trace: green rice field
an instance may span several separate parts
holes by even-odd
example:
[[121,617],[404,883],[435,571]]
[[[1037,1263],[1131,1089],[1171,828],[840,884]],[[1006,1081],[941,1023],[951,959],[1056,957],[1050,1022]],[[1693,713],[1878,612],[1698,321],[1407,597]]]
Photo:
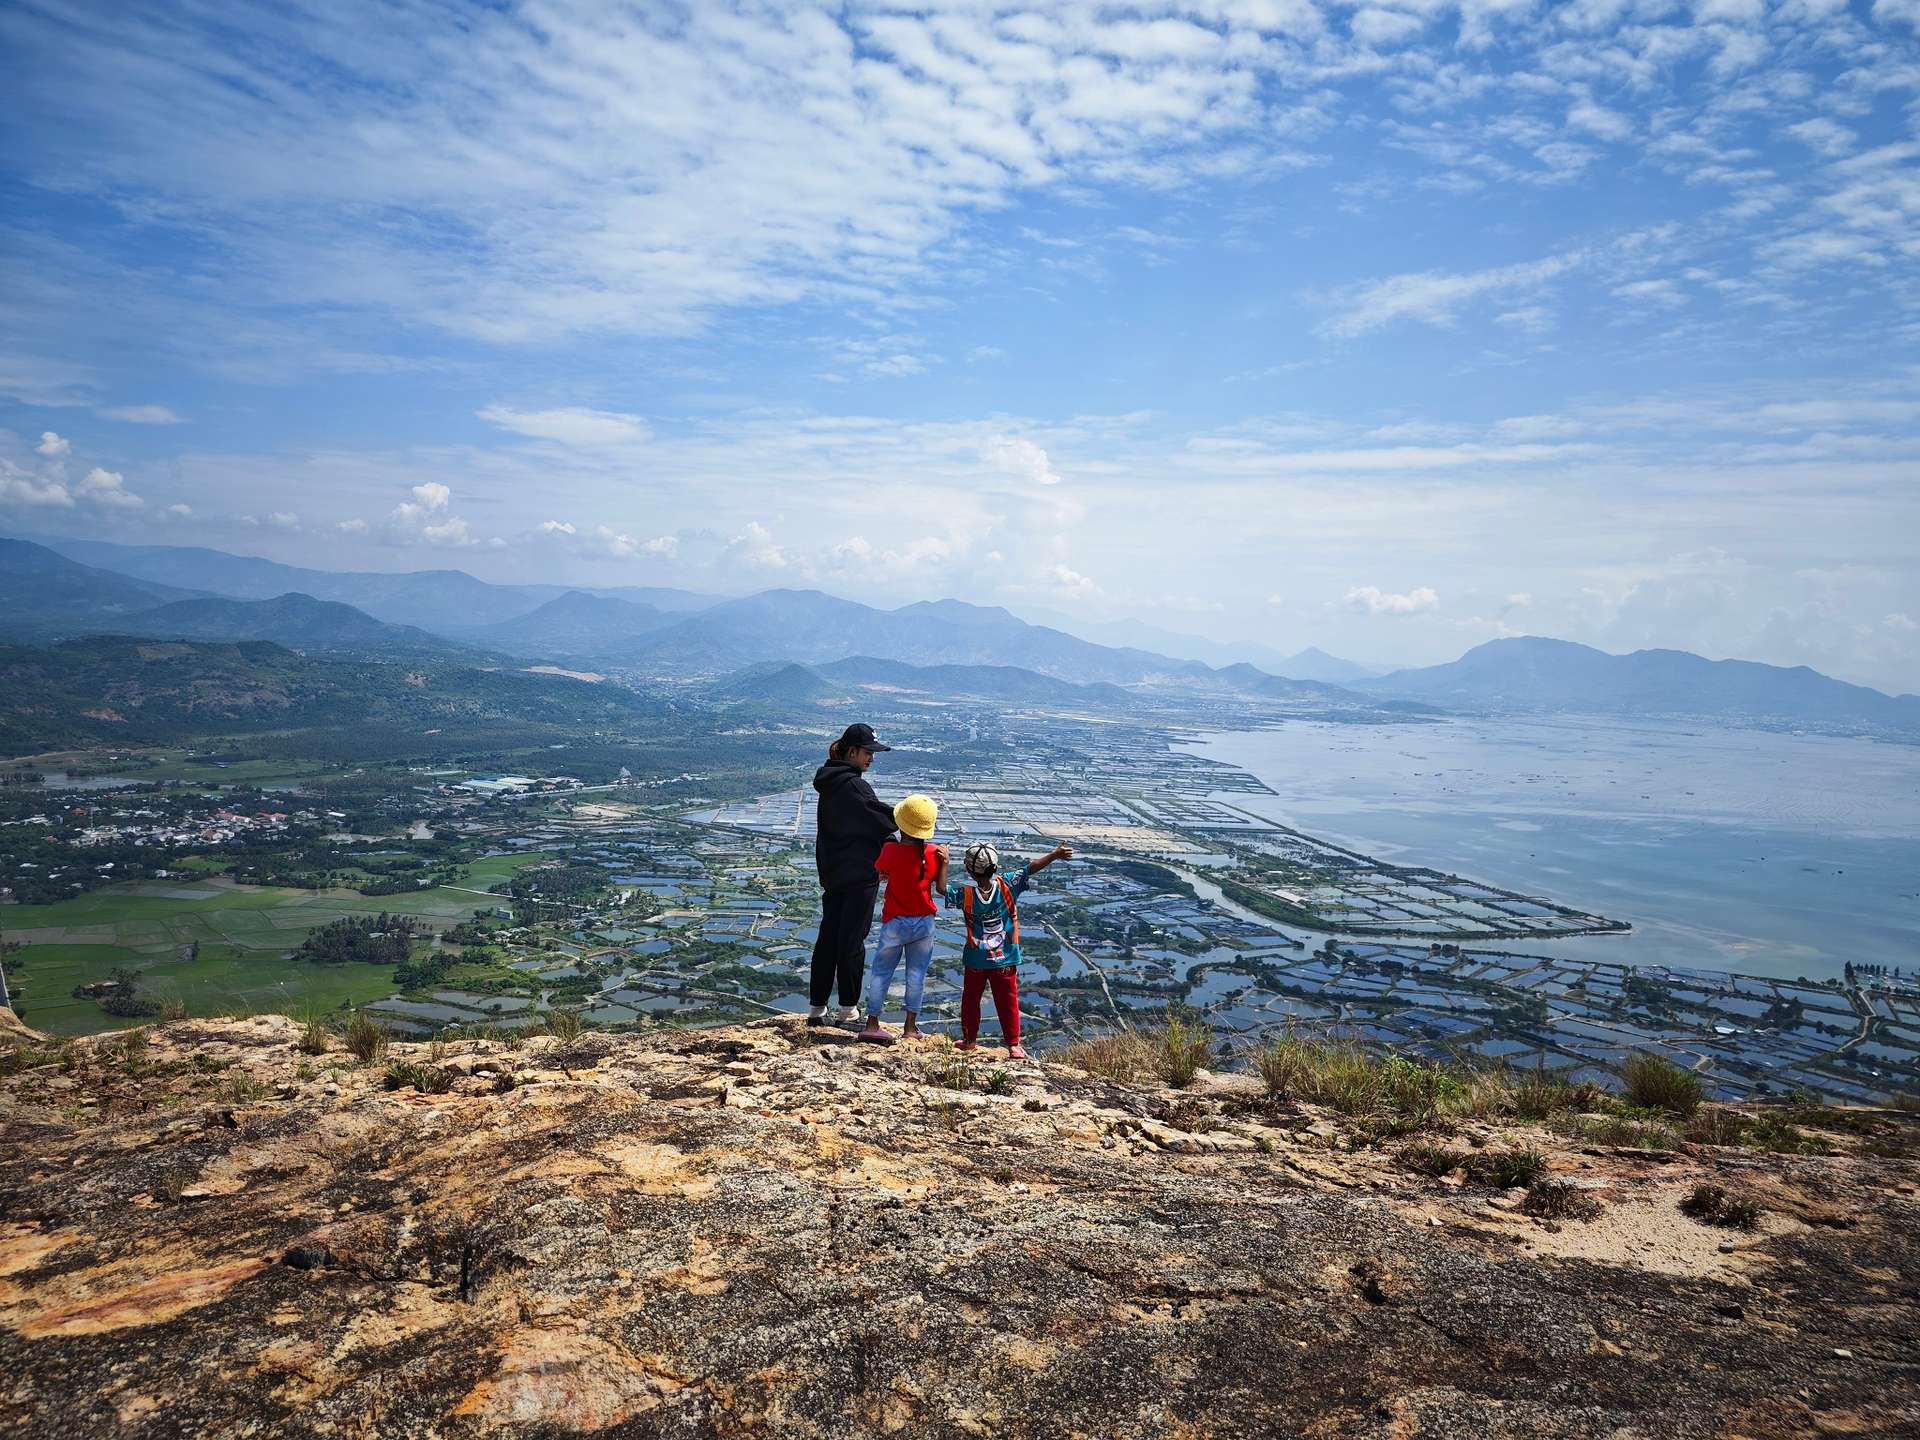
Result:
[[[284,958],[314,928],[345,916],[412,914],[432,929],[445,929],[489,903],[480,895],[447,887],[373,898],[344,892],[237,886],[223,879],[181,878],[113,886],[50,905],[0,907],[0,935],[26,946],[16,958],[15,1001],[26,1023],[56,1035],[92,1033],[138,1023],[106,1015],[92,999],[75,999],[71,990],[80,983],[108,978],[120,965],[141,970],[143,989],[162,1001],[177,1000],[195,1015],[236,1009],[277,1010],[357,1004],[393,994],[392,971],[382,967],[297,965]],[[540,855],[511,855],[476,861],[469,869],[471,890],[488,890]]]

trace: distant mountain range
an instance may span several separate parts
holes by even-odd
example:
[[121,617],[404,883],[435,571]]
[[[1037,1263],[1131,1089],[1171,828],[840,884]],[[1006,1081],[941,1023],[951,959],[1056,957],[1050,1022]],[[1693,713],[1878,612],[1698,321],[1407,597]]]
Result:
[[1828,677],[1805,667],[1785,668],[1738,660],[1713,661],[1681,650],[1644,650],[1617,656],[1582,644],[1541,637],[1522,637],[1489,641],[1449,664],[1405,670],[1357,684],[1365,693],[1415,700],[1454,709],[1517,710],[1706,716],[1743,722],[1885,727],[1920,730],[1920,696],[1895,697]]
[[85,565],[188,592],[244,599],[269,599],[292,592],[351,605],[379,620],[446,633],[507,621],[580,588],[602,596],[642,604],[658,610],[691,613],[717,602],[717,597],[676,590],[642,587],[603,589],[555,585],[498,585],[455,570],[390,573],[325,571],[285,565],[259,558],[194,547],[126,546],[106,542],[55,539],[45,546]]
[[[270,640],[301,651],[482,664],[503,656],[608,672],[630,680],[702,680],[722,699],[735,687],[742,698],[822,699],[862,686],[891,685],[916,692],[981,694],[1019,702],[1116,706],[1135,703],[1135,692],[1192,692],[1328,707],[1414,712],[1447,709],[1698,715],[1748,723],[1920,731],[1920,698],[1888,696],[1813,672],[1657,650],[1618,656],[1567,641],[1527,638],[1489,642],[1450,664],[1380,674],[1310,649],[1280,662],[1340,680],[1286,674],[1242,661],[1218,665],[1131,645],[1107,645],[994,608],[941,599],[884,610],[816,591],[780,589],[732,600],[665,589],[492,585],[455,570],[383,574],[306,570],[210,550],[62,542],[60,550],[19,540],[0,540],[0,636],[32,642],[100,632],[201,640]],[[1166,634],[1135,625],[1123,634]]]
[[1311,646],[1291,653],[1255,642],[1226,642],[1168,629],[1134,619],[1095,622],[1024,606],[1026,617],[1089,641],[1105,645],[1147,649],[1174,658],[1193,660],[1217,667],[1250,662],[1270,674],[1296,679],[1342,684],[1387,673],[1388,667],[1366,665],[1337,657]]

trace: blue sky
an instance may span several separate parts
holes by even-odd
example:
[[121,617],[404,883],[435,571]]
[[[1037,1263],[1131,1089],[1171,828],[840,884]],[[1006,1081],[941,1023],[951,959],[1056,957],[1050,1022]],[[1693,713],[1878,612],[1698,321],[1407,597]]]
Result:
[[939,595],[1415,664],[1514,632],[1808,664],[1896,691],[1920,687],[1920,2],[1195,0],[1154,6],[452,4],[13,3],[0,16],[15,83],[0,135],[0,530],[221,547],[336,568],[460,567],[489,578],[678,585],[729,592],[803,584],[886,604]]

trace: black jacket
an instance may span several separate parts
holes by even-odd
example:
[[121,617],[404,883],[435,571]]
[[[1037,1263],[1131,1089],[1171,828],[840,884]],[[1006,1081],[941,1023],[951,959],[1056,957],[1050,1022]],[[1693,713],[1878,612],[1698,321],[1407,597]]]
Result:
[[845,761],[830,760],[818,769],[812,783],[819,795],[817,810],[816,862],[822,888],[831,889],[876,885],[879,879],[874,867],[882,846],[897,828],[891,809],[880,801],[860,770]]

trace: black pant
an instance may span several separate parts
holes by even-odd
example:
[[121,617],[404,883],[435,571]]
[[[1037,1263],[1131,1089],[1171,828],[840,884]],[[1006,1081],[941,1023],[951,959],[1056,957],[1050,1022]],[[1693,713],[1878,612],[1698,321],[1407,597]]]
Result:
[[872,925],[879,881],[870,884],[823,891],[821,923],[812,954],[809,1000],[813,1006],[825,1005],[837,979],[840,1003],[851,1008],[859,1003],[865,965],[865,944]]

